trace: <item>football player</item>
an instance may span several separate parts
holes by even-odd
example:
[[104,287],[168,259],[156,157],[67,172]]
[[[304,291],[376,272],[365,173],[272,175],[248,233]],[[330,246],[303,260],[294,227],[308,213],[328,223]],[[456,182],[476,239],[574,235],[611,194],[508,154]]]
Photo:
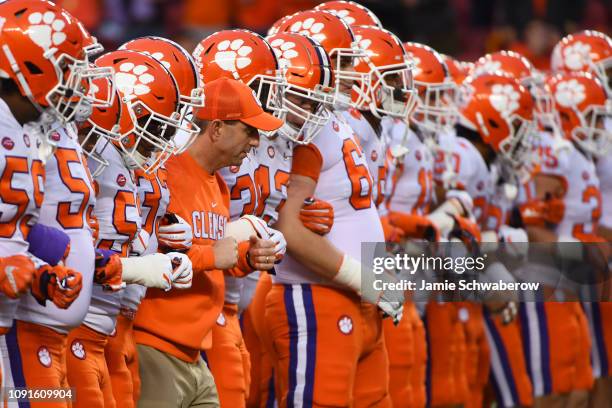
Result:
[[[147,172],[139,168],[134,172],[142,216],[141,240],[146,243],[146,248],[132,248],[134,252],[146,255],[158,252],[185,252],[191,247],[192,235],[191,227],[181,217],[169,215],[165,217],[169,200],[169,191],[167,187],[167,170],[162,162],[158,169]],[[124,44],[119,48],[141,52],[153,57],[166,67],[175,80],[179,91],[178,118],[182,123],[172,140],[176,145],[174,154],[181,154],[195,139],[200,130],[192,121],[193,110],[204,105],[203,92],[199,75],[194,62],[188,52],[178,44],[165,38],[149,36],[136,39]],[[105,350],[105,355],[109,370],[115,400],[118,405],[129,407],[132,400],[137,404],[140,391],[140,382],[136,349],[132,331],[132,324],[139,305],[146,292],[146,288],[140,285],[128,285],[121,298],[121,307],[117,322],[115,336],[110,338]]]
[[[398,322],[401,318],[403,299],[392,299],[386,294],[363,291],[368,303],[362,303],[358,294],[362,292],[361,241],[382,242],[384,237],[372,196],[372,180],[365,157],[350,127],[338,112],[328,112],[325,106],[333,106],[333,93],[323,92],[334,85],[332,68],[327,53],[313,38],[295,33],[278,33],[267,38],[279,57],[281,67],[287,69],[283,103],[287,111],[286,123],[278,132],[295,143],[287,200],[279,213],[279,221],[275,224],[287,238],[289,253],[277,267],[272,286],[266,298],[265,323],[273,342],[280,405],[310,404],[317,405],[350,405],[353,401],[365,405],[390,406],[387,384],[388,366],[381,328],[381,317],[376,306],[381,307]],[[304,227],[299,216],[304,200],[314,195],[334,205],[334,224],[328,234],[323,237]],[[369,279],[371,273],[363,267],[365,280]]]
[[[608,36],[597,31],[587,30],[566,36],[558,43],[553,51],[551,66],[554,71],[567,72],[588,72],[598,78],[606,89],[609,103],[612,89],[612,73],[611,69],[612,53],[612,39]],[[605,404],[612,396],[609,392],[612,379],[610,368],[612,352],[610,345],[611,334],[608,329],[610,319],[612,315],[612,304],[608,301],[592,306],[601,310],[593,314],[589,313],[587,317],[595,320],[590,323],[592,343],[591,353],[593,362],[593,373],[596,378],[596,382],[591,403],[595,406],[599,403]],[[612,223],[611,219],[612,207],[610,199],[612,195],[612,178],[610,174],[612,167],[612,154],[609,150],[606,154],[599,154],[595,156],[598,177],[600,182],[600,191],[602,195],[602,215],[597,232],[609,242],[612,240]],[[612,120],[604,118],[604,124],[608,132],[612,131]]]
[[[90,306],[82,325],[71,332],[68,339],[71,353],[67,356],[68,380],[81,396],[74,402],[78,406],[114,406],[115,402],[104,351],[109,337],[115,333],[117,317],[120,313],[122,290],[126,283],[134,283],[168,290],[172,287],[182,287],[191,280],[191,265],[186,255],[177,252],[136,256],[132,243],[136,240],[141,228],[141,218],[134,173],[136,168],[152,173],[163,160],[158,155],[170,155],[173,151],[172,137],[181,124],[174,116],[178,110],[178,90],[174,79],[165,67],[153,57],[130,51],[114,51],[98,58],[95,64],[101,67],[113,67],[116,73],[115,80],[119,97],[114,99],[115,123],[95,122],[98,116],[93,116],[91,121],[108,132],[117,132],[117,136],[98,138],[93,153],[107,164],[102,172],[95,169],[102,163],[92,163],[92,169],[96,173],[97,199],[93,214],[97,218],[100,228],[96,243],[96,258],[95,283]],[[120,393],[118,404],[133,404],[131,394]]]
[[[73,119],[90,102],[87,97],[91,75],[84,49],[88,43],[82,27],[65,11],[51,3],[43,1],[9,1],[1,5],[5,23],[2,29],[4,72],[39,113],[44,111],[36,123],[29,124],[27,133],[17,129],[23,144],[8,140],[4,147],[24,146],[28,150],[52,146],[45,150],[46,170],[35,153],[26,161],[13,168],[20,173],[35,175],[31,182],[22,179],[24,195],[15,196],[23,203],[20,212],[25,211],[31,206],[40,208],[39,223],[65,231],[69,238],[69,246],[60,252],[67,256],[55,266],[46,264],[39,268],[32,283],[32,296],[21,296],[15,316],[16,320],[6,338],[8,353],[4,355],[4,367],[12,368],[4,374],[6,384],[12,387],[47,388],[67,388],[65,360],[65,351],[67,332],[81,323],[88,304],[93,272],[93,250],[90,233],[85,214],[88,207],[95,202],[93,191],[75,135],[64,124]],[[17,117],[21,120],[36,120],[32,107],[21,106]],[[28,227],[24,222],[19,229],[22,235],[27,235]],[[53,406],[67,406],[67,401],[57,401]],[[31,200],[29,204],[23,199],[27,197]],[[32,213],[28,218],[37,219]],[[52,37],[52,26],[56,33]]]

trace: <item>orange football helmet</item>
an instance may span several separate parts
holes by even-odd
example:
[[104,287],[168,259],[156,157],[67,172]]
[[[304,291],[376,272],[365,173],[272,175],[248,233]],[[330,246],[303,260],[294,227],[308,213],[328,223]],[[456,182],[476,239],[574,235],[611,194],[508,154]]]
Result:
[[587,30],[574,34],[570,34],[558,42],[553,51],[551,59],[551,66],[554,71],[577,72],[589,72],[598,77],[609,95],[612,95],[612,39],[603,33],[591,30]]
[[601,157],[609,153],[612,142],[612,129],[606,129],[606,121],[612,120],[612,101],[608,98],[604,87],[600,80],[589,73],[579,72],[559,73],[549,78],[547,85],[553,97],[554,107],[559,114],[561,126],[566,138],[573,140],[582,150],[597,157]]
[[415,103],[412,70],[414,65],[408,58],[402,44],[394,34],[381,28],[370,26],[355,26],[353,31],[360,47],[365,50],[366,56],[356,65],[355,70],[367,75],[364,83],[358,84],[353,88],[353,97],[355,106],[362,110],[369,108],[374,115],[380,118],[385,115],[402,119],[408,118]]
[[415,123],[426,137],[435,141],[436,135],[454,125],[456,112],[454,101],[457,88],[447,66],[444,62],[442,56],[430,47],[425,45],[411,42],[407,42],[403,44],[409,58],[414,62],[413,75],[417,102],[410,119]]
[[270,36],[278,33],[279,31],[280,26],[283,24],[286,19],[290,18],[293,14],[289,14],[291,15],[287,15],[280,18],[271,25],[266,34],[268,36]]
[[92,101],[88,99],[89,87],[92,79],[100,75],[110,76],[111,72],[107,69],[101,72],[91,71],[84,48],[91,39],[86,39],[86,31],[63,9],[50,2],[41,0],[14,0],[0,3],[0,14],[3,20],[0,29],[0,70],[3,76],[14,81],[23,96],[27,97],[40,112],[49,107],[51,115],[65,123],[69,122],[79,113],[84,111],[89,113]]
[[470,74],[473,67],[469,63],[458,60],[450,56],[444,54],[440,54],[448,69],[451,77],[457,86],[461,86],[465,80]]
[[193,53],[197,67],[204,83],[223,77],[233,78],[246,84],[252,88],[265,109],[280,118],[284,118],[285,112],[282,108],[282,90],[286,83],[284,76],[279,67],[277,56],[265,39],[259,35],[248,30],[222,30],[207,37],[198,44]]
[[335,79],[333,96],[335,109],[347,109],[352,105],[351,93],[354,83],[365,83],[366,78],[364,73],[355,71],[354,67],[359,63],[359,59],[365,57],[365,53],[358,45],[351,29],[340,17],[326,11],[310,10],[296,13],[284,21],[279,28],[279,32],[294,32],[306,35],[319,42],[330,58],[332,65]]
[[79,141],[86,156],[92,161],[96,163],[95,168],[91,173],[93,177],[97,177],[108,166],[108,162],[98,153],[108,143],[113,141],[116,145],[121,139],[120,128],[121,110],[122,106],[121,99],[116,89],[110,79],[106,78],[97,78],[92,81],[91,91],[96,98],[107,100],[112,100],[112,104],[107,107],[93,107],[92,112],[85,122],[77,123],[79,137]]
[[310,143],[329,119],[330,115],[326,108],[333,104],[333,96],[330,91],[334,80],[329,57],[321,46],[314,40],[302,34],[284,32],[273,35],[266,38],[276,54],[281,68],[285,73],[287,85],[284,89],[283,107],[287,112],[285,123],[279,130],[282,135],[299,144],[305,144]]
[[534,103],[530,93],[515,78],[499,73],[493,74],[483,74],[477,77],[469,77],[463,86],[467,89],[465,103],[459,107],[459,119],[461,124],[479,133],[481,137],[521,179],[526,181],[533,171],[533,159],[532,150],[535,131],[533,120],[533,111]]
[[335,13],[340,17],[345,20],[349,26],[374,26],[382,28],[382,24],[376,15],[372,11],[357,3],[352,1],[331,1],[320,4],[314,8],[317,10],[331,11]]
[[201,79],[194,61],[189,53],[181,46],[173,41],[160,37],[148,36],[132,40],[122,45],[119,49],[126,49],[141,52],[150,55],[164,65],[173,76],[179,88],[179,115],[184,127],[189,129],[188,133],[177,135],[177,150],[176,154],[180,154],[188,148],[200,132],[199,127],[192,121],[194,108],[204,107],[204,96]]
[[534,115],[540,125],[545,128],[559,129],[559,125],[557,121],[557,117],[552,107],[552,97],[546,90],[544,84],[544,75],[536,70],[532,63],[525,56],[513,51],[499,51],[497,52],[488,54],[480,58],[475,64],[472,75],[477,76],[483,73],[503,72],[515,78],[530,91],[535,103]]
[[122,112],[119,124],[120,141],[116,143],[131,168],[139,168],[148,173],[155,171],[175,150],[174,137],[177,130],[190,131],[183,127],[178,113],[179,99],[179,90],[174,78],[161,62],[148,55],[130,50],[118,50],[103,55],[96,60],[96,65],[113,67],[115,71],[114,81],[122,103]]

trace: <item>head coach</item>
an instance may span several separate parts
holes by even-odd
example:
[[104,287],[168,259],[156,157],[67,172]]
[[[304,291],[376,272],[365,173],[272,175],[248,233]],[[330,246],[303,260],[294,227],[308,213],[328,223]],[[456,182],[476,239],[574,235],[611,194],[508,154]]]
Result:
[[193,264],[193,280],[191,288],[178,291],[148,290],[134,321],[135,340],[137,344],[141,382],[140,407],[219,407],[214,380],[199,352],[211,347],[211,330],[222,309],[224,301],[224,273],[236,276],[243,276],[255,270],[268,270],[273,267],[275,251],[273,242],[252,236],[250,240],[237,243],[234,238],[225,236],[229,217],[229,192],[222,178],[216,173],[219,169],[231,165],[239,166],[249,150],[259,145],[259,131],[274,131],[282,125],[282,121],[263,111],[250,88],[238,81],[222,78],[205,85],[205,106],[195,112],[201,132],[186,152],[169,159],[167,163],[167,182],[170,193],[169,213],[177,214],[189,223],[193,234],[193,244],[187,253]]

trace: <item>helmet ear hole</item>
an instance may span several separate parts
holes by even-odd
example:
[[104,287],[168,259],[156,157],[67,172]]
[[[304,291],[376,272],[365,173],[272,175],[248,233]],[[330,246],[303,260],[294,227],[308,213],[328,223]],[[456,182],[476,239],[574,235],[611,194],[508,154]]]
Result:
[[566,112],[560,111],[562,112],[559,112],[560,117],[562,122],[565,123],[570,123],[571,121],[569,116]]
[[30,74],[35,75],[39,75],[43,73],[43,72],[38,66],[33,63],[29,61],[25,61],[24,64],[28,70]]
[[492,119],[488,119],[488,122],[491,127],[497,129],[500,127],[498,123],[494,120]]

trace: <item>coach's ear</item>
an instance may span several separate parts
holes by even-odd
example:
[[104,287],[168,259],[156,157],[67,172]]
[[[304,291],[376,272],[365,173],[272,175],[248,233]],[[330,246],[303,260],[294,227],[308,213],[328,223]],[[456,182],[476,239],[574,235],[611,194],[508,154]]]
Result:
[[206,132],[210,139],[213,143],[217,142],[222,138],[223,132],[223,128],[226,124],[221,120],[217,119],[210,121],[207,127]]

